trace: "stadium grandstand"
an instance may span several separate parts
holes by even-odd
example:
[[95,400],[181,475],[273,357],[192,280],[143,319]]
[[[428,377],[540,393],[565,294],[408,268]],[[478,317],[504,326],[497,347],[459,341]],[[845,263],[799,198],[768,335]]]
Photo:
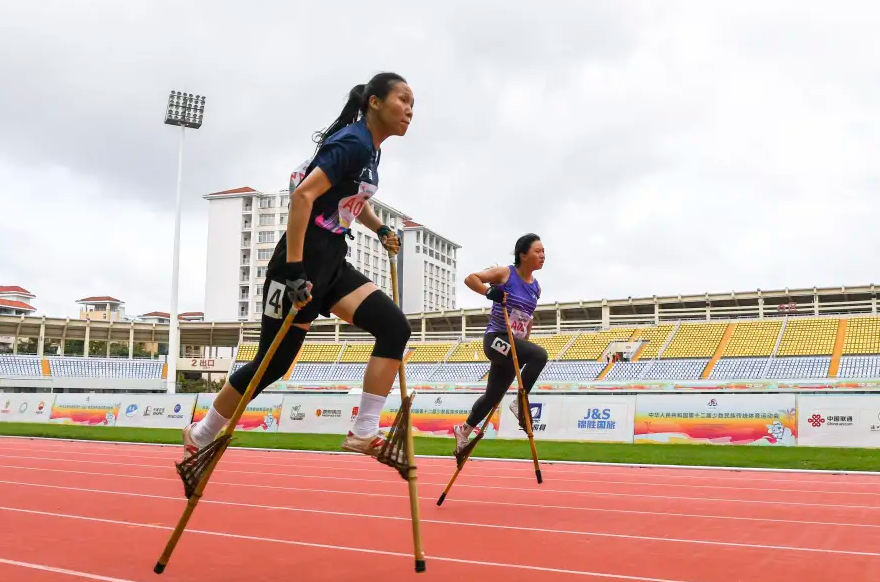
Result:
[[[572,302],[539,305],[531,338],[547,350],[550,360],[538,382],[602,386],[609,383],[621,385],[663,381],[795,381],[880,378],[880,324],[875,287],[871,286],[764,291]],[[0,354],[0,391],[164,391],[167,366],[161,349],[168,344],[168,325],[156,322],[58,319],[25,315],[0,315],[0,337],[8,336],[11,353]],[[490,313],[486,308],[409,314],[413,332],[407,353],[407,380],[429,389],[433,385],[466,385],[478,389],[490,367],[483,353],[481,337]],[[282,381],[269,389],[297,390],[317,386],[358,386],[373,346],[367,335],[335,318],[316,321],[305,345]],[[181,321],[180,326],[182,356],[177,369],[219,379],[251,359],[257,350],[257,322]]]

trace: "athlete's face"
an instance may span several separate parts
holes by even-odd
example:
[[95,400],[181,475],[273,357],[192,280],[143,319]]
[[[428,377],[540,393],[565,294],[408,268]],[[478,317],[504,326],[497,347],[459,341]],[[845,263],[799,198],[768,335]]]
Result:
[[405,136],[413,117],[414,95],[407,83],[399,82],[393,86],[384,100],[377,100],[377,112],[380,123],[386,130],[389,135]]
[[533,270],[538,270],[542,268],[545,260],[545,251],[542,243],[538,240],[533,242],[527,254],[522,256],[522,263],[529,268]]

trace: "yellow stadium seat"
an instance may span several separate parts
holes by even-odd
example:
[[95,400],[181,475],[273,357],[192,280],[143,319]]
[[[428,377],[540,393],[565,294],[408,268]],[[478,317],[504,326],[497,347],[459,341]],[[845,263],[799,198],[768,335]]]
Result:
[[563,360],[598,360],[611,342],[616,341],[627,341],[631,336],[635,328],[629,327],[618,327],[606,331],[582,334],[577,339],[565,352],[560,359]]
[[488,361],[483,351],[483,338],[459,344],[447,362],[483,362]]
[[779,348],[777,356],[830,355],[833,351],[839,323],[839,319],[820,319],[814,318],[794,319],[790,318],[787,322]]
[[729,342],[721,355],[727,357],[770,356],[776,344],[782,324],[781,318],[774,320],[767,320],[738,322]]
[[710,358],[714,355],[728,325],[727,323],[682,323],[669,345],[662,355],[661,359],[672,358]]
[[574,336],[574,334],[559,334],[561,335],[541,336],[531,336],[530,341],[544,348],[548,354],[548,358],[552,360],[557,358],[560,352],[571,340]]
[[647,343],[641,352],[637,352],[638,359],[643,360],[652,359],[657,357],[661,349],[668,339],[670,334],[674,329],[676,325],[668,324],[657,326],[638,328],[634,336],[634,341],[647,341]]
[[368,343],[364,342],[346,342],[340,361],[341,363],[364,363],[368,362],[370,356],[374,346],[373,342]]
[[848,320],[846,337],[843,352],[845,354],[880,354],[880,317],[853,317]]
[[305,342],[301,349],[298,362],[323,363],[333,363],[337,361],[341,348],[341,344],[337,343],[319,342]]
[[452,348],[453,344],[449,342],[425,342],[421,343],[410,343],[408,347],[414,351],[408,360],[408,363],[436,363],[444,361],[447,354]]
[[235,362],[250,362],[255,357],[258,350],[258,343],[254,342],[249,342],[245,343],[240,343]]

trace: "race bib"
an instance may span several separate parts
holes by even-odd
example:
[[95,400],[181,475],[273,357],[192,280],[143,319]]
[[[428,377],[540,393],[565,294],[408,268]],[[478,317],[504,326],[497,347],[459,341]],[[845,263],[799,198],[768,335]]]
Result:
[[361,182],[357,194],[341,199],[338,206],[338,224],[343,228],[350,228],[352,224],[362,211],[368,199],[374,195],[378,188],[370,183]]
[[299,166],[291,173],[289,187],[289,192],[291,195],[294,191],[305,178],[305,173],[312,160],[313,159],[309,159],[304,162]]
[[532,317],[516,309],[512,309],[509,315],[510,325],[514,336],[520,339],[524,339],[528,331],[528,327],[532,320]]
[[315,224],[320,227],[336,234],[340,234],[348,230],[361,212],[366,204],[368,199],[374,195],[377,190],[377,186],[364,182],[360,182],[358,192],[355,194],[343,198],[339,201],[337,211],[330,217],[326,219],[320,214],[315,219]]

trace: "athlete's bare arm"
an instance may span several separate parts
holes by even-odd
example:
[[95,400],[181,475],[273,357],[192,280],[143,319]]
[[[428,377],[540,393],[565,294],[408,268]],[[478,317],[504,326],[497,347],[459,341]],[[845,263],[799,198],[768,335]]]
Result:
[[498,266],[476,273],[472,273],[465,278],[464,282],[470,289],[479,294],[485,296],[489,289],[486,285],[502,285],[507,282],[509,275],[509,268],[502,266]]

